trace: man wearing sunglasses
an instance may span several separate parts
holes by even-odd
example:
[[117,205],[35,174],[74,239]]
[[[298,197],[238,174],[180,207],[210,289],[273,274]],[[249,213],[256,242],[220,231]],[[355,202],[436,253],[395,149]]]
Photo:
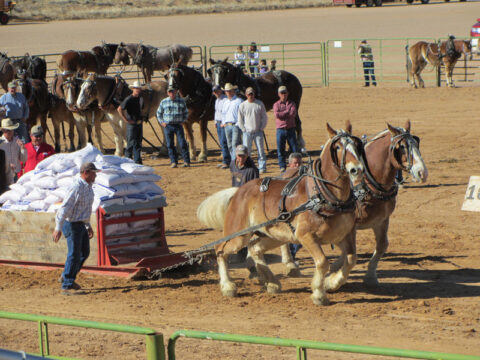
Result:
[[30,137],[32,141],[24,145],[27,151],[27,159],[25,163],[23,173],[26,173],[32,170],[34,170],[37,164],[46,158],[54,154],[55,152],[54,148],[50,145],[44,142],[44,134],[43,129],[40,125],[34,125],[31,129]]

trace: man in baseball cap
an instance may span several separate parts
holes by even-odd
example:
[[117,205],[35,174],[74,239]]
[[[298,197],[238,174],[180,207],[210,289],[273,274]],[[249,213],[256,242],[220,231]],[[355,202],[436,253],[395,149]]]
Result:
[[232,175],[232,187],[239,187],[251,180],[259,177],[259,171],[252,159],[249,156],[248,148],[244,145],[240,143],[235,149],[236,158],[230,163],[230,168]]
[[30,135],[31,142],[27,143],[25,146],[27,153],[27,160],[24,165],[23,174],[24,174],[34,169],[38,163],[55,153],[55,149],[44,141],[44,133],[43,129],[41,125],[36,125],[31,128]]

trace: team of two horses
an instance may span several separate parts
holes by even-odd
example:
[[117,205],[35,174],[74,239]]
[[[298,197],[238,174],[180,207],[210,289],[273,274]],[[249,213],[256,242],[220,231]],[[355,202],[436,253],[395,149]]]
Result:
[[[221,293],[226,296],[235,296],[237,291],[228,274],[228,256],[246,246],[255,264],[260,280],[268,292],[274,293],[280,291],[280,284],[268,267],[264,257],[264,252],[288,243],[301,243],[314,259],[315,269],[312,281],[312,299],[315,304],[324,305],[329,303],[326,292],[336,290],[347,281],[348,276],[356,261],[356,229],[373,229],[377,245],[375,252],[369,264],[365,280],[368,285],[377,285],[376,267],[380,258],[386,251],[388,244],[387,234],[389,218],[395,207],[397,188],[394,183],[395,173],[400,170],[410,172],[416,181],[426,181],[428,173],[419,150],[419,139],[411,134],[409,120],[403,129],[388,125],[388,129],[378,134],[364,146],[357,138],[351,135],[351,126],[347,121],[346,130],[333,130],[327,123],[327,129],[330,136],[319,157],[295,178],[290,180],[271,179],[266,188],[263,180],[253,180],[239,188],[230,188],[214,194],[204,200],[197,210],[197,217],[209,227],[222,229],[227,241],[218,243],[215,247],[219,269]],[[341,256],[331,267],[321,247],[327,244],[332,244],[341,248]]]

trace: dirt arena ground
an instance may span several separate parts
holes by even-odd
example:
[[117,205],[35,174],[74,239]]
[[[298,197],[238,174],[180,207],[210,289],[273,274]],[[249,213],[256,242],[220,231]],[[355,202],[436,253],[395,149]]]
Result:
[[[460,210],[470,175],[478,175],[478,87],[452,89],[430,88],[419,90],[385,87],[380,83],[377,88],[306,88],[300,111],[308,150],[317,150],[326,140],[325,122],[340,129],[347,119],[351,121],[356,135],[372,135],[384,129],[386,122],[402,127],[408,118],[412,123],[412,132],[421,137],[421,151],[429,171],[428,183],[419,185],[409,181],[399,193],[397,207],[390,224],[390,248],[378,267],[380,287],[368,290],[361,282],[375,244],[371,231],[360,231],[358,237],[358,262],[347,284],[337,292],[330,294],[331,306],[317,307],[310,300],[312,261],[305,249],[298,252],[303,278],[285,278],[277,251],[268,257],[283,286],[281,294],[266,294],[256,280],[249,280],[246,269],[234,266],[232,273],[239,288],[239,296],[233,299],[221,297],[218,285],[218,275],[214,267],[207,271],[168,275],[161,280],[136,282],[81,273],[78,281],[87,292],[84,296],[62,297],[57,281],[60,271],[42,272],[0,266],[0,310],[152,327],[168,336],[178,328],[389,347],[480,355],[480,262],[478,214]],[[217,169],[219,150],[210,138],[211,154],[207,163],[196,163],[189,169],[170,169],[167,158],[146,160],[163,178],[160,184],[167,193],[166,226],[168,243],[173,251],[192,249],[219,238],[221,233],[206,229],[195,218],[196,207],[206,196],[230,185],[229,171]],[[325,9],[251,14],[253,21],[262,17],[272,25],[289,16],[296,17],[299,13],[326,18],[325,13],[339,14],[359,25],[358,33],[365,37],[400,36],[406,32],[439,37],[469,27],[474,20],[471,14],[480,10],[480,3],[468,3],[408,7],[393,6],[376,9]],[[55,355],[94,359],[144,359],[144,338],[98,331],[83,331],[53,325],[50,329],[51,351]],[[180,359],[289,359],[295,357],[293,349],[181,339],[177,342],[177,354]],[[37,352],[36,324],[0,319],[0,347]],[[452,13],[451,30],[444,27],[431,34],[418,23],[428,9],[432,18],[443,19]],[[402,27],[385,35],[373,27],[380,13],[393,25],[402,13],[411,15],[402,20]],[[369,359],[373,356],[309,351],[310,359]],[[11,26],[21,32],[24,26],[31,26],[32,36],[16,46],[35,47],[35,26],[45,26],[45,39],[49,38],[49,26],[57,27],[60,23]],[[241,19],[248,25],[247,14],[211,15],[211,26]],[[118,24],[111,20],[91,22],[93,28],[103,27],[106,38]],[[271,113],[266,134],[271,150],[275,145],[273,119]],[[278,170],[275,155],[268,159],[268,175],[276,175]],[[173,21],[174,17],[147,20],[162,26]],[[295,33],[296,40],[308,39],[310,32],[299,31]],[[232,41],[233,30],[222,33],[224,43]],[[85,40],[85,34],[76,33],[79,43]],[[338,253],[326,247],[325,251],[332,257]],[[281,41],[275,33],[266,40]],[[352,28],[348,37],[358,37]],[[81,21],[61,24],[81,25]],[[324,25],[318,20],[319,34]],[[298,27],[304,30],[304,24],[298,20]],[[147,138],[154,139],[153,134],[147,132]],[[200,22],[209,16],[200,15]]]

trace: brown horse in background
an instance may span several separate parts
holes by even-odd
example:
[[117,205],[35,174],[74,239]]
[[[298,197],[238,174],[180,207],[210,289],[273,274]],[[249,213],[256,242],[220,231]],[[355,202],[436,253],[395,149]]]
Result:
[[420,74],[428,64],[432,65],[435,69],[443,64],[445,67],[446,82],[448,87],[454,87],[452,75],[456,63],[463,54],[472,56],[472,48],[470,40],[456,40],[450,39],[440,43],[440,48],[438,43],[429,43],[424,41],[420,41],[408,48],[408,53],[407,70],[409,73],[411,87],[417,88],[416,79],[420,88],[424,88],[424,82]]
[[36,125],[39,119],[40,123],[45,133],[49,130],[46,122],[49,109],[49,97],[48,86],[44,80],[34,79],[28,78],[25,72],[24,72],[19,75],[18,83],[21,87],[23,96],[24,95],[29,106],[29,116],[26,121],[27,130],[29,134],[32,126]]
[[190,149],[190,160],[196,161],[196,150],[192,127],[194,123],[199,123],[202,146],[199,155],[199,161],[204,162],[207,160],[207,131],[208,121],[214,119],[215,105],[215,98],[212,92],[212,85],[204,79],[203,75],[199,71],[182,64],[180,59],[176,64],[172,65],[167,73],[166,77],[169,85],[179,90],[180,94],[185,100],[188,110],[188,117],[184,125]]
[[68,50],[61,54],[57,59],[57,66],[63,73],[61,74],[68,76],[72,76],[78,73],[82,77],[86,76],[89,72],[94,72],[100,74],[106,74],[108,68],[113,63],[114,55],[118,45],[116,44],[105,44],[105,43],[100,46],[96,46],[91,49],[91,51],[84,51]]
[[[315,269],[312,285],[312,299],[315,304],[326,306],[329,302],[325,291],[336,286],[326,274],[329,266],[321,245],[334,244],[341,247],[348,254],[343,265],[343,274],[346,278],[356,262],[356,247],[353,237],[349,237],[355,225],[355,202],[351,186],[351,180],[355,185],[363,179],[363,168],[360,155],[363,147],[360,140],[350,135],[351,125],[347,122],[346,130],[335,131],[327,123],[327,128],[330,138],[325,145],[319,159],[309,166],[308,170],[286,194],[288,180],[271,179],[267,189],[260,187],[262,180],[252,180],[241,187],[224,190],[209,197],[198,207],[197,216],[202,222],[211,227],[218,228],[223,227],[223,235],[227,236],[246,229],[247,232],[215,246],[219,270],[221,291],[224,296],[236,296],[236,285],[229,279],[227,256],[247,246],[253,259],[261,282],[264,283],[268,292],[275,293],[280,290],[280,284],[268,267],[264,257],[264,252],[290,242],[300,243],[307,249],[314,259]],[[255,231],[257,237],[251,241],[254,231],[248,231],[253,226],[260,225],[279,216],[279,212],[285,215],[285,220],[271,222]]]
[[216,61],[210,58],[211,68],[207,71],[214,84],[223,87],[228,83],[238,86],[240,92],[244,94],[245,90],[249,87],[256,89],[256,97],[263,102],[267,111],[273,108],[273,104],[279,100],[278,93],[278,88],[283,85],[287,87],[288,93],[288,99],[295,103],[297,110],[296,121],[297,145],[300,150],[305,145],[303,140],[301,122],[299,115],[299,110],[303,89],[299,79],[291,73],[283,70],[270,71],[255,79],[245,74],[241,68],[227,62],[228,58],[227,59]]
[[166,71],[172,64],[177,62],[180,60],[183,65],[187,65],[193,54],[192,48],[179,44],[175,44],[168,46],[159,48],[148,45],[144,45],[141,43],[126,43],[121,42],[116,50],[114,58],[115,65],[116,64],[130,65],[130,57],[132,58],[132,62],[140,68],[144,77],[146,83],[150,83],[155,70]]
[[12,61],[12,65],[15,67],[17,75],[23,72],[25,72],[28,78],[37,79],[45,81],[47,72],[47,65],[45,59],[38,56],[31,56],[28,52],[23,56]]
[[7,53],[0,52],[0,84],[6,93],[8,90],[8,83],[14,79],[15,79],[16,73],[15,69],[11,62],[11,60],[7,55]]
[[[69,127],[68,135],[70,146],[67,150],[70,152],[75,151],[74,138],[74,132],[76,123],[72,112],[68,110],[65,100],[53,94],[49,94],[49,104],[48,117],[51,118],[54,130],[55,153],[61,153],[60,138],[61,133],[60,128],[62,122],[66,122]],[[64,136],[65,141],[65,133]]]

